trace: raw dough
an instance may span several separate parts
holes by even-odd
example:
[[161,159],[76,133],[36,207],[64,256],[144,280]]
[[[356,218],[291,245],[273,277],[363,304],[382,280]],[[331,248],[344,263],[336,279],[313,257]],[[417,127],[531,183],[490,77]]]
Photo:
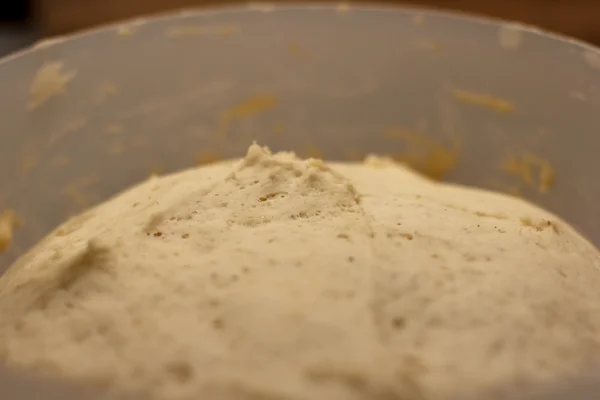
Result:
[[479,190],[434,183],[390,161],[372,157],[363,164],[340,164],[298,159],[291,153],[273,154],[254,144],[240,162],[223,162],[149,180],[62,225],[16,263],[0,281],[0,356],[9,363],[116,391],[144,391],[155,399],[369,399],[448,399],[457,394],[475,395],[484,389],[499,393],[566,376],[600,359],[600,254],[594,246],[555,216],[515,198]]

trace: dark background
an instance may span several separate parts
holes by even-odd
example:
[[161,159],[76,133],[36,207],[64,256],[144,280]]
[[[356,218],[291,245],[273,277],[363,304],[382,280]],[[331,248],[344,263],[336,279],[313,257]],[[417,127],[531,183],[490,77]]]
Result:
[[32,8],[34,1],[24,0],[0,0],[0,57],[29,45],[35,41],[40,35],[33,17],[34,14]]
[[24,0],[2,0],[0,7],[0,22],[4,24],[24,24],[30,21],[32,14],[31,9],[31,5],[32,1]]

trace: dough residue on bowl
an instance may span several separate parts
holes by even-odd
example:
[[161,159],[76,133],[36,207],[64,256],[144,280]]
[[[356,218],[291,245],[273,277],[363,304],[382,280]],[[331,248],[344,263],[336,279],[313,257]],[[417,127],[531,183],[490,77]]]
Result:
[[547,193],[551,188],[555,180],[555,172],[551,162],[542,157],[529,153],[522,154],[511,154],[504,160],[501,166],[504,171],[509,174],[517,177],[529,186],[536,189],[541,193]]
[[463,90],[454,90],[453,93],[454,97],[459,101],[463,103],[481,107],[503,114],[513,113],[515,107],[513,103],[505,99],[495,96]]
[[414,170],[429,178],[437,181],[441,180],[450,172],[456,168],[459,162],[460,152],[459,140],[454,140],[451,145],[436,140],[421,132],[403,128],[398,126],[387,128],[385,132],[385,137],[389,139],[402,141],[405,145],[406,149],[402,152],[393,155],[394,159],[409,166]]
[[60,61],[46,62],[36,73],[30,85],[30,96],[28,109],[33,110],[44,104],[50,99],[65,92],[67,85],[74,77],[77,74],[73,71],[68,72],[64,70],[64,63]]
[[12,210],[8,209],[0,213],[0,253],[6,252],[12,243],[13,239],[13,233],[14,229],[18,227],[19,223],[16,213]]
[[277,106],[278,100],[278,96],[270,93],[263,93],[252,96],[233,106],[221,111],[218,116],[218,123],[217,134],[220,136],[227,136],[232,122],[238,120],[253,117],[273,109]]

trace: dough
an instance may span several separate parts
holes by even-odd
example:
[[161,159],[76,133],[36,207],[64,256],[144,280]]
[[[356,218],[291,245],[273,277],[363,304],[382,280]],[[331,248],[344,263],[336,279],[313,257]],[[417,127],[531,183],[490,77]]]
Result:
[[501,394],[570,375],[600,358],[600,256],[598,250],[559,218],[514,197],[432,182],[386,159],[370,158],[363,164],[325,163],[317,159],[299,160],[293,153],[273,153],[253,144],[243,160],[224,162],[148,180],[59,227],[20,260],[0,280],[0,356],[11,364],[120,392],[144,392],[154,399],[382,400],[451,399],[455,394],[474,395],[486,389]]

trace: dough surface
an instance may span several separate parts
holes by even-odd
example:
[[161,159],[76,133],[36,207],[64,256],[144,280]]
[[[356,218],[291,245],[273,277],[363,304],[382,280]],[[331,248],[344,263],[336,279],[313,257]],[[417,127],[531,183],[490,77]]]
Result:
[[600,359],[600,254],[595,247],[559,218],[516,198],[475,189],[435,183],[385,159],[373,158],[357,164],[325,163],[319,160],[300,160],[291,153],[274,153],[253,144],[242,161],[223,162],[149,180],[66,222],[15,263],[0,281],[0,358],[14,365],[121,392],[146,392],[154,399],[301,400],[446,400],[460,394],[473,395],[485,389],[497,394],[566,376]]

